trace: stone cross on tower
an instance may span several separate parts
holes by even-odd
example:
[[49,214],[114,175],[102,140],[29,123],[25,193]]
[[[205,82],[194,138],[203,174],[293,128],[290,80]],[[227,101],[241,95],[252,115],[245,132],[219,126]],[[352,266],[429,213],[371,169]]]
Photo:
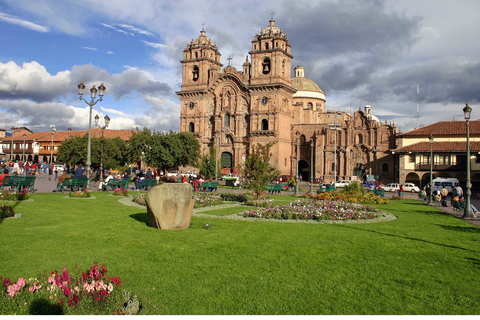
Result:
[[203,32],[205,28],[203,27],[205,27],[205,23],[203,21],[202,26],[202,30]]
[[231,64],[231,60],[234,59],[230,56],[226,59],[229,60],[229,65],[228,63],[229,67]]
[[275,12],[271,11],[273,12],[270,13],[272,16],[271,20],[273,20],[273,15],[274,17]]

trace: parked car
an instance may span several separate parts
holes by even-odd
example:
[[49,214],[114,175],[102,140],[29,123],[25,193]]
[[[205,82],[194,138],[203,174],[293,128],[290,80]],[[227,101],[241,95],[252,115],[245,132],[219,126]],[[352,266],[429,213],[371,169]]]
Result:
[[420,188],[414,184],[412,183],[405,183],[403,186],[404,191],[407,192],[418,192],[416,193],[420,192]]
[[348,180],[340,180],[336,182],[335,183],[335,187],[337,188],[341,188],[346,187],[346,186],[351,184],[352,181]]
[[177,177],[179,173],[179,171],[170,171],[167,173],[167,177]]
[[54,171],[57,170],[57,172],[63,172],[64,170],[64,166],[62,165],[54,165]]
[[189,171],[185,173],[181,173],[182,178],[184,176],[186,176],[191,178],[195,178],[193,179],[197,178],[197,174],[198,173]]
[[228,174],[223,176],[222,179],[225,180],[232,180],[237,179],[239,178],[237,174],[234,174],[230,173]]
[[387,191],[394,192],[398,191],[400,189],[400,185],[397,183],[390,183],[383,187],[383,190]]

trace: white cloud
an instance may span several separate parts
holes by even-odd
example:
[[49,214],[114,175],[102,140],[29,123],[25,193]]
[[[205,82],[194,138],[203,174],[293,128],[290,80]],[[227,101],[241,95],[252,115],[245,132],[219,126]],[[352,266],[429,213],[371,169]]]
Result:
[[26,20],[0,12],[0,20],[26,28],[35,31],[44,33],[49,31],[49,29],[48,28],[31,22]]
[[150,32],[142,29],[138,28],[125,24],[115,24],[115,25],[131,31],[133,31],[139,34],[145,35],[147,36],[154,37],[153,33]]
[[159,49],[162,49],[166,47],[164,44],[159,43],[155,43],[142,40],[140,41],[148,46]]
[[83,47],[83,49],[94,51],[98,51],[98,49],[97,48],[87,47]]
[[100,107],[101,110],[107,114],[116,114],[127,118],[131,118],[132,116],[125,113],[121,111],[115,109],[109,108]]

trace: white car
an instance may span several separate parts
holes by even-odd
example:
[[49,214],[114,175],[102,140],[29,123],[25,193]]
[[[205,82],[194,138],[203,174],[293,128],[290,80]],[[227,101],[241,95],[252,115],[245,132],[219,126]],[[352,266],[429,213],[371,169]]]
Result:
[[177,176],[179,173],[179,171],[171,171],[167,173],[167,177],[177,177]]
[[390,183],[383,187],[383,190],[387,191],[394,192],[398,191],[400,189],[400,185],[397,183]]
[[181,173],[182,178],[183,177],[185,176],[193,178],[197,178],[197,174],[195,170],[195,172],[191,172],[189,171],[185,173]]
[[412,183],[405,183],[403,186],[404,191],[407,192],[420,192],[420,188],[414,184]]
[[57,170],[57,172],[63,172],[64,170],[64,166],[62,165],[54,165],[54,171]]
[[336,182],[335,183],[335,187],[338,188],[342,188],[347,186],[351,184],[352,181],[348,180],[340,180]]

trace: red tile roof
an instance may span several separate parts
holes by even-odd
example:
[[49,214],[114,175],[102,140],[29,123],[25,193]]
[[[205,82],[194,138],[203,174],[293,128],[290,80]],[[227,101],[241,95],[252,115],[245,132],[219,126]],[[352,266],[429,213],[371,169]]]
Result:
[[[113,138],[118,137],[124,141],[128,141],[135,131],[133,130],[118,130],[104,129],[104,138]],[[30,141],[35,140],[39,142],[52,142],[52,134],[50,130],[46,132],[37,132],[26,134],[25,141]],[[54,142],[60,142],[68,139],[69,135],[68,131],[56,131],[53,138]],[[88,130],[83,130],[79,131],[71,131],[71,137],[82,136],[88,134]],[[101,129],[95,127],[92,131],[92,137],[101,137],[102,135]],[[14,132],[13,137],[14,141],[23,141],[23,133]],[[7,143],[12,141],[12,137],[8,137],[0,140],[1,142],[5,142]]]
[[[466,121],[442,121],[430,125],[413,130],[407,132],[399,135],[399,137],[420,136],[429,136],[431,133],[433,136],[446,135],[450,136],[461,135],[466,136]],[[480,135],[480,120],[473,121],[469,121],[469,129],[471,135]]]
[[[432,147],[433,153],[445,152],[466,153],[467,145],[466,141],[461,142],[435,142],[434,140]],[[392,150],[392,152],[403,153],[414,152],[412,153],[424,152],[430,152],[430,142],[422,142]],[[480,152],[480,142],[474,141],[470,141],[470,152]]]

